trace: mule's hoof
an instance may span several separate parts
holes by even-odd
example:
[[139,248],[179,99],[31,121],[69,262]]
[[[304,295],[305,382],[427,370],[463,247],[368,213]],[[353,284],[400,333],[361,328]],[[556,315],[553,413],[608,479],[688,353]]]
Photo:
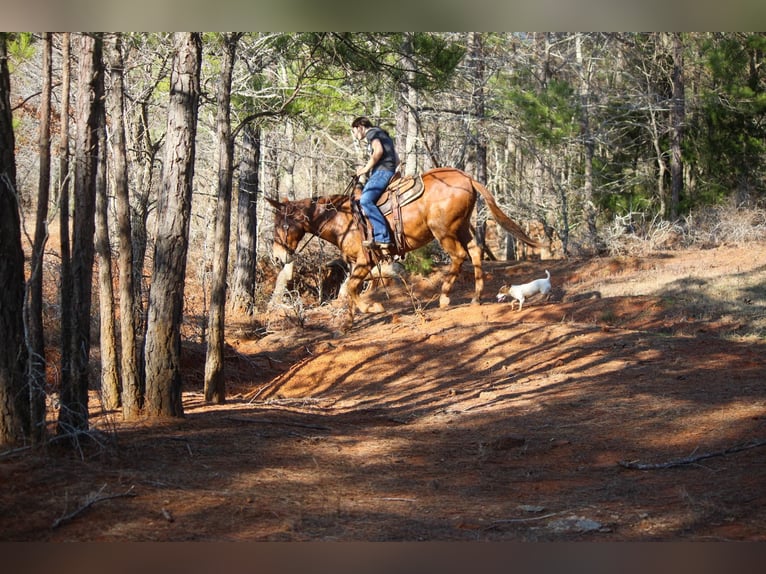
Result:
[[385,309],[381,303],[376,302],[369,307],[367,312],[370,313],[374,314],[383,313]]
[[448,307],[450,305],[451,301],[449,297],[445,295],[441,295],[439,300],[439,304],[440,308]]

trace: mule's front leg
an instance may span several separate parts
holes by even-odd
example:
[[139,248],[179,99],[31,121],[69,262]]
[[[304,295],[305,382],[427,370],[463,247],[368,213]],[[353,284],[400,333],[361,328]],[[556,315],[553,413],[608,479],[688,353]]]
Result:
[[369,276],[371,266],[364,264],[353,265],[346,287],[347,293],[349,300],[349,313],[347,327],[348,329],[353,323],[354,311],[357,309],[362,313],[380,313],[384,311],[383,305],[378,302],[370,304],[362,300],[360,296],[360,290],[365,279]]

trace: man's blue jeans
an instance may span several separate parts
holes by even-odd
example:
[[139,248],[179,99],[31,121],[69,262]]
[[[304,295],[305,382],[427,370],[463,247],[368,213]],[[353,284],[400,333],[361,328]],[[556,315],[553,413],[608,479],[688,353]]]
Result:
[[376,204],[377,201],[383,193],[394,174],[394,171],[380,170],[375,170],[370,176],[362,192],[360,199],[360,203],[365,213],[372,224],[373,228],[373,240],[379,243],[392,243],[387,222]]

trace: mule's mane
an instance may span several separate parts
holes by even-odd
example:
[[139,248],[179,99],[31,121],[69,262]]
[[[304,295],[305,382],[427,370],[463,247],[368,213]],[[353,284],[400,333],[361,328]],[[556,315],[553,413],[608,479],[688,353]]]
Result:
[[317,203],[322,200],[325,200],[321,202],[326,206],[331,206],[338,210],[348,201],[349,197],[348,195],[333,194],[335,195],[326,196],[318,198]]
[[316,223],[333,217],[336,213],[349,210],[343,206],[348,202],[348,195],[336,195],[313,197],[303,211],[305,216],[311,221]]
[[285,208],[284,214],[288,218],[303,226],[304,230],[315,234],[339,213],[344,212],[348,213],[350,211],[346,205],[349,199],[348,195],[335,195],[314,197],[297,200],[284,204]]

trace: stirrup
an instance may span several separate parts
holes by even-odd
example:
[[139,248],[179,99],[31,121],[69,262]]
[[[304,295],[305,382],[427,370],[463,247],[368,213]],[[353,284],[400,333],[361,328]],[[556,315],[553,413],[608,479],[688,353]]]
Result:
[[377,249],[385,253],[390,253],[391,249],[393,248],[393,244],[389,242],[379,242],[372,240],[365,240],[361,243],[363,247],[371,249]]

